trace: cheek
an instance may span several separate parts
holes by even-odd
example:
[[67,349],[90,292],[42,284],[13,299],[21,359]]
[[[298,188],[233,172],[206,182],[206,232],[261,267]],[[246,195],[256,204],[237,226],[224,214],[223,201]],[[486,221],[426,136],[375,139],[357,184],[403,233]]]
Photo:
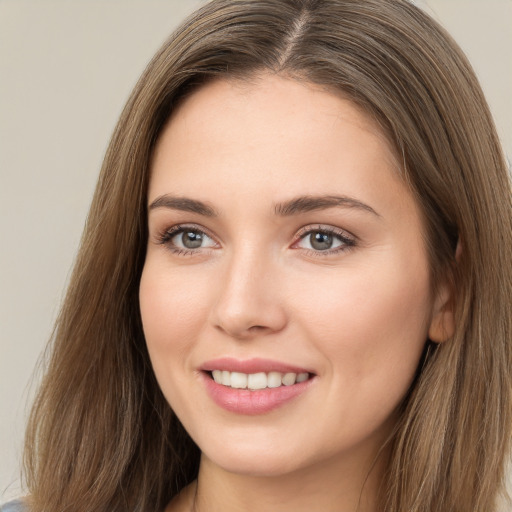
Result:
[[205,301],[206,288],[200,285],[202,281],[197,275],[188,277],[186,272],[179,270],[171,272],[160,265],[158,261],[148,260],[145,265],[140,282],[139,300],[144,333],[148,350],[156,376],[165,394],[166,382],[178,377],[182,370],[192,366],[188,360],[190,353],[190,348],[197,339],[206,322],[207,309]]
[[333,394],[339,393],[340,389],[354,398],[352,406],[388,412],[400,402],[412,382],[426,339],[431,306],[430,301],[428,269],[426,264],[414,265],[391,261],[384,265],[381,259],[378,266],[367,265],[364,269],[344,271],[327,277],[324,283],[318,281],[318,275],[314,284],[317,289],[323,289],[324,293],[296,293],[308,314],[302,327],[308,331],[308,336],[324,354],[326,362],[326,372],[332,376]]
[[425,334],[431,307],[430,301],[428,269],[415,266],[418,272],[408,271],[398,265],[376,266],[367,265],[364,269],[355,270],[351,269],[326,274],[320,278],[316,275],[300,289],[293,292],[297,308],[308,312],[305,317],[311,319],[311,324],[317,332],[322,331],[327,339],[349,339],[358,344],[377,343],[379,339],[392,343],[393,339],[414,339],[420,333]]

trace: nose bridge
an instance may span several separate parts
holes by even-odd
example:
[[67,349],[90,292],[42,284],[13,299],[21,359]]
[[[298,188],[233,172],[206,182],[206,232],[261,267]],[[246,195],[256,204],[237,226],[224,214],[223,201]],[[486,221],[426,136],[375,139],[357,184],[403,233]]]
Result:
[[270,252],[258,244],[242,243],[238,247],[234,247],[230,255],[226,260],[224,270],[221,277],[219,291],[214,311],[214,322],[215,326],[231,336],[238,338],[246,338],[261,333],[275,332],[282,329],[286,323],[286,318],[283,306],[279,299],[276,278],[279,273],[278,263]]

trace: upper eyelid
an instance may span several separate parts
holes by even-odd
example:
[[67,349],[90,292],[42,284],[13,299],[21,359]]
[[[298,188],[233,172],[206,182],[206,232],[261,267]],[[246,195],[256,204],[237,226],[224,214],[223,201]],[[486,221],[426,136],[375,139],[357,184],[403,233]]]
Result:
[[200,232],[217,241],[218,237],[211,233],[211,231],[204,227],[200,225],[193,223],[184,223],[180,224],[176,224],[172,226],[165,228],[161,231],[162,235],[166,233],[171,234],[179,233],[188,229],[194,231]]
[[[317,257],[323,257],[334,256],[342,252],[352,249],[358,245],[358,240],[356,236],[344,229],[329,225],[307,225],[300,229],[297,233],[293,242],[290,247],[295,250],[302,250],[315,255]],[[319,250],[297,247],[296,246],[309,235],[316,232],[327,233],[336,237],[342,242],[340,246],[321,251]]]
[[[185,223],[183,224],[176,224],[158,231],[155,233],[154,238],[156,244],[166,247],[171,253],[182,255],[194,255],[205,254],[205,251],[209,251],[219,248],[219,243],[216,237],[209,234],[208,230],[193,224]],[[181,247],[179,245],[172,242],[173,238],[188,231],[198,232],[204,235],[213,242],[213,245],[202,247],[193,248]]]
[[[357,242],[357,237],[345,229],[327,224],[309,224],[302,227],[295,232],[291,245],[294,245],[311,233],[318,232],[323,232],[335,235],[343,239],[348,239],[354,242]],[[219,237],[203,226],[195,223],[180,223],[157,231],[156,235],[157,239],[161,241],[166,236],[173,236],[188,229],[200,232],[204,234],[218,244],[222,244]]]
[[309,225],[303,227],[298,230],[296,236],[299,239],[313,232],[324,232],[340,236],[340,237],[349,238],[354,241],[358,238],[349,231],[345,229],[329,225],[325,225],[321,224],[313,225],[309,224]]
[[[158,245],[172,245],[171,240],[173,237],[188,230],[193,231],[200,232],[213,241],[216,245],[220,245],[219,239],[207,229],[194,223],[184,223],[165,227],[161,229],[156,229],[152,237]],[[188,250],[196,251],[202,249],[211,249],[215,247],[206,247],[204,248],[190,249]]]

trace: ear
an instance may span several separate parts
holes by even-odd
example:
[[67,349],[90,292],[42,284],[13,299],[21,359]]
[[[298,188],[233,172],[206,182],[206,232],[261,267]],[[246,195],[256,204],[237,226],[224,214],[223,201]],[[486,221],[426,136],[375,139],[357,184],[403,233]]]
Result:
[[432,316],[428,332],[428,337],[432,342],[441,343],[452,337],[455,331],[453,304],[453,296],[452,287],[447,283],[443,283],[438,289],[434,304]]
[[[447,277],[438,288],[434,302],[432,317],[428,332],[428,336],[430,340],[436,343],[441,343],[449,339],[453,336],[455,331],[454,308],[454,293],[453,284]],[[462,245],[459,239],[455,253],[455,262],[459,263],[462,253]]]

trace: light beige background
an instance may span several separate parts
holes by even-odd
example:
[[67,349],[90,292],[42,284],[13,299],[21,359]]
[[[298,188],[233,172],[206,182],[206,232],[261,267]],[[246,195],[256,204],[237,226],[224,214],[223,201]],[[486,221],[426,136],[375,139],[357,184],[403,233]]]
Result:
[[[0,396],[0,503],[19,493],[19,464],[26,411],[34,386],[29,384],[38,358],[50,333],[71,267],[97,175],[108,140],[127,96],[148,60],[180,20],[199,4],[201,0],[0,0]],[[447,27],[469,56],[480,78],[494,114],[507,155],[512,155],[512,0],[427,0],[418,2]]]

